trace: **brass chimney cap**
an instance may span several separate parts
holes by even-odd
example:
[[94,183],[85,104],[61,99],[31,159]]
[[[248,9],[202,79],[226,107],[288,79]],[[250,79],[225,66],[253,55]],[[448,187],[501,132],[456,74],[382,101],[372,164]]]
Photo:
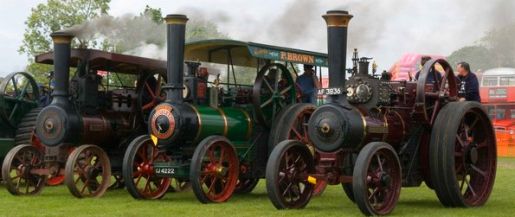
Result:
[[54,43],[67,44],[71,43],[71,41],[74,37],[74,35],[68,32],[64,32],[60,31],[62,32],[55,32],[50,35]]
[[350,15],[348,11],[340,10],[331,10],[326,12],[326,14],[322,16],[326,22],[328,27],[348,27],[349,22],[353,17],[353,15]]
[[188,20],[189,20],[186,15],[178,14],[168,14],[164,19],[167,25],[168,24],[174,24],[185,25]]

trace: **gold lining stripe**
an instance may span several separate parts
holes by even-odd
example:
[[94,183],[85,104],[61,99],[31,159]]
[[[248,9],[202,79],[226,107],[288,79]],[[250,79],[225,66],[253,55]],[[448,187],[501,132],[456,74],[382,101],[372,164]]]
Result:
[[348,14],[325,14],[327,15],[323,15],[323,17],[325,20],[328,27],[348,27],[349,23],[353,16]]
[[396,111],[392,111],[399,117],[400,122],[401,120],[402,129],[403,127],[402,134],[403,134],[402,139],[403,141],[405,138],[406,132],[406,128],[404,120],[400,114]]
[[187,16],[183,15],[176,14],[172,15],[167,15],[164,19],[167,25],[168,24],[174,24],[185,25],[188,20]]
[[251,139],[250,138],[252,134],[253,129],[251,128],[253,127],[252,122],[250,116],[247,112],[247,111],[244,110],[240,108],[239,110],[244,114],[247,120],[248,129],[247,132],[247,139]]
[[194,142],[198,140],[201,134],[202,124],[201,117],[199,112],[197,108],[194,106],[188,103],[185,104],[189,105],[192,109],[196,113],[198,122],[198,127],[196,135],[193,141]]
[[360,146],[363,146],[367,135],[367,124],[366,119],[363,113],[358,109],[356,109],[358,113],[359,113],[363,123],[363,133],[362,140],[360,144]]
[[385,143],[389,134],[389,130],[388,128],[389,126],[387,118],[386,113],[383,114],[384,122],[384,127],[386,128],[386,132],[383,136],[383,140]]
[[70,44],[72,39],[74,38],[71,36],[54,36],[52,39],[54,44]]
[[221,108],[217,108],[218,111],[222,117],[224,121],[224,131],[223,133],[224,137],[227,137],[228,131],[228,123],[227,118],[225,113]]

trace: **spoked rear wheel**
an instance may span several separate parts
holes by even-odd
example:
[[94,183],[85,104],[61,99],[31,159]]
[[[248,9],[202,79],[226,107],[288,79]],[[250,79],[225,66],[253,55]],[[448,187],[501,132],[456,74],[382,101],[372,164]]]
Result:
[[258,122],[268,127],[270,127],[280,111],[288,105],[295,103],[297,101],[296,94],[295,82],[286,66],[278,63],[274,63],[264,66],[258,73],[253,87],[252,100],[256,113],[256,117]]
[[162,86],[166,83],[166,76],[159,73],[151,73],[146,75],[139,79],[138,84],[137,91],[136,89],[137,95],[137,106],[140,110],[140,117],[143,119],[144,123],[148,123],[148,117],[153,108],[156,106],[166,98],[166,93],[162,90]]
[[231,197],[235,190],[239,174],[239,162],[237,154],[233,146],[225,137],[219,136],[210,136],[201,141],[194,153],[190,170],[190,179],[193,190],[198,200],[203,203],[216,202],[225,202]]
[[301,142],[294,140],[287,140],[280,143],[274,148],[267,163],[266,176],[266,183],[268,195],[276,209],[285,209],[302,208],[306,206],[312,196],[314,185],[308,182],[308,175],[315,172],[314,160],[308,148]]
[[7,75],[0,83],[0,118],[3,122],[8,124],[12,127],[16,127],[23,117],[32,109],[38,107],[39,94],[39,90],[36,82],[32,76],[25,72],[17,72]]
[[435,191],[440,201],[444,206],[453,207],[473,207],[483,205],[488,199],[493,188],[496,172],[496,164],[497,160],[496,151],[496,141],[494,131],[491,122],[479,103],[473,102],[454,102],[446,105],[441,111],[436,120],[431,137],[430,152],[430,162],[431,176]]
[[164,196],[169,188],[171,183],[170,178],[164,177],[156,177],[154,170],[154,164],[156,161],[163,162],[167,162],[171,160],[165,153],[159,152],[157,148],[153,143],[148,135],[141,135],[131,142],[124,157],[123,166],[123,175],[127,189],[132,196],[137,199],[158,199]]
[[111,168],[109,159],[107,155],[100,147],[93,145],[82,145],[75,149],[68,158],[65,167],[65,183],[70,191],[74,196],[79,198],[90,197],[98,197],[102,196],[110,185],[111,173]]
[[353,188],[355,201],[364,215],[386,215],[392,212],[396,205],[399,198],[402,182],[400,162],[395,150],[391,146],[386,143],[380,142],[373,142],[366,145],[360,152],[357,158],[353,176]]
[[31,195],[38,194],[44,186],[46,179],[46,175],[35,173],[33,170],[44,169],[43,155],[39,150],[32,146],[28,145],[19,145],[10,150],[4,160],[2,167],[2,178],[5,182],[7,190],[14,195]]

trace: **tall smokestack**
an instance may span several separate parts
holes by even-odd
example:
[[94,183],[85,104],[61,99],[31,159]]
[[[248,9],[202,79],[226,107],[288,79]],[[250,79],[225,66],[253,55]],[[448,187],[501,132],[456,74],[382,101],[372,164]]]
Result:
[[[348,30],[348,25],[350,20],[353,16],[346,11],[334,10],[328,12],[322,16],[326,22],[327,26],[328,42],[328,62],[329,84],[329,88],[340,88],[344,90],[345,83],[346,63],[346,58]],[[340,101],[345,100],[346,94],[342,94],[335,97],[334,101]]]
[[60,102],[62,100],[67,101],[69,94],[69,77],[71,49],[71,42],[74,36],[72,34],[64,32],[56,32],[51,34],[52,39],[54,44],[54,77],[55,85],[54,89],[52,93],[53,101]]
[[188,18],[184,15],[174,14],[166,15],[165,19],[167,26],[167,72],[168,82],[163,88],[167,95],[167,102],[179,103],[182,102],[183,82],[183,77],[184,57],[185,35],[185,28]]

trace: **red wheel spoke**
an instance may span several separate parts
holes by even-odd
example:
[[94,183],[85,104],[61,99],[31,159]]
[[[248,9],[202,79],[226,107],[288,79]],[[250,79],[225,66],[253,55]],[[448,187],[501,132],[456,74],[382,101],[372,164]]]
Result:
[[370,200],[375,197],[375,195],[379,192],[379,188],[374,188],[374,190],[370,194],[368,198]]
[[468,180],[466,178],[465,181],[467,184],[467,186],[470,191],[473,195],[475,198],[476,194],[476,193],[472,186],[470,184]]
[[382,162],[379,155],[377,153],[376,158],[376,159],[378,163],[379,168],[381,172],[385,172],[384,171],[383,167]]
[[160,96],[161,94],[160,95],[161,90],[161,86],[162,76],[160,75],[158,75],[158,80],[156,86],[156,90],[154,96]]
[[469,129],[474,129],[475,126],[479,120],[478,116],[477,118],[476,116],[474,120],[469,126]]
[[224,156],[225,150],[222,146],[221,148],[220,153],[219,163],[222,164],[224,161]]
[[211,179],[211,182],[207,193],[209,193],[207,194],[211,193],[214,188],[216,180],[217,180],[216,176],[212,176],[214,177]]
[[460,135],[456,135],[456,138],[458,142],[462,148],[466,146],[465,142],[463,141]]
[[152,90],[152,89],[148,83],[147,81],[145,84],[145,88],[146,87],[148,93],[150,94],[152,98],[154,98],[157,96],[154,94],[154,90]]
[[486,177],[487,177],[487,175],[486,171],[484,171],[474,165],[470,165],[472,169],[481,175],[481,176]]
[[142,110],[145,111],[152,109],[155,105],[156,104],[152,99],[152,101],[142,106]]
[[214,163],[216,162],[214,154],[214,149],[213,151],[210,147],[207,152],[208,152],[209,161],[213,163]]
[[141,179],[143,176],[143,174],[140,174],[137,178],[136,183],[135,181],[136,186],[138,186],[140,181],[141,181]]
[[151,156],[148,162],[149,163],[153,163],[153,159],[154,161],[156,154],[155,156],[156,152],[156,149],[152,147],[150,147],[151,151]]
[[86,182],[84,182],[84,185],[81,190],[80,193],[83,194],[85,190],[88,185],[88,181],[90,180],[86,180]]

